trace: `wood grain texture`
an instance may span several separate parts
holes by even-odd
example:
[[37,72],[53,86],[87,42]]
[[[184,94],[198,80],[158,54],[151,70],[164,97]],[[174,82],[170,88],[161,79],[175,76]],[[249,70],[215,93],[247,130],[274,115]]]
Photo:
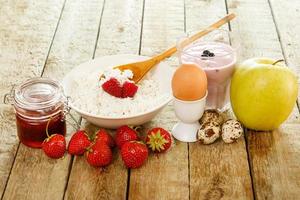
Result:
[[[300,54],[299,56],[300,48],[300,34],[299,36],[300,26],[299,22],[300,18],[300,5],[299,1],[295,0],[285,1],[279,0],[273,1],[275,0],[270,0],[270,5],[272,9],[279,36],[280,40],[283,50],[286,62],[290,68],[291,68],[296,72],[299,78],[300,72]],[[300,88],[299,86],[298,96],[298,104],[300,105],[299,101],[300,97]],[[299,85],[300,85],[300,79],[298,78]]]
[[[211,145],[202,145],[198,143],[192,143],[189,145],[190,161],[190,195],[191,199],[252,199],[253,197],[252,193],[251,178],[249,174],[250,170],[249,170],[246,147],[244,138],[242,137],[237,143],[231,144],[226,144],[220,140]],[[186,25],[187,31],[196,31],[205,27],[226,14],[226,7],[225,2],[216,0],[210,1],[206,1],[186,0]],[[228,29],[228,26],[224,25],[222,29]],[[228,116],[232,115],[229,111]],[[198,12],[201,8],[202,12]]]
[[240,139],[237,143],[231,144],[224,144],[224,142],[220,140],[211,145],[201,145],[197,143],[190,144],[190,161],[191,199],[252,199],[253,197],[251,185],[251,180],[248,169],[247,156],[245,150],[245,146],[244,141]]
[[[299,114],[296,107],[287,121],[277,130],[270,132],[263,132],[247,131],[246,135],[250,160],[255,195],[256,199],[297,199],[300,193],[299,186],[299,150],[299,140],[298,138],[300,125]],[[235,34],[241,36],[235,41],[241,43],[241,58],[244,59],[254,56],[265,56],[282,59],[283,55],[270,8],[268,1],[244,1],[228,0],[228,8],[230,12],[236,12],[239,18],[231,24],[232,29]],[[294,29],[289,26],[288,30]]]
[[[43,68],[61,11],[64,2],[63,0],[45,1],[34,1],[28,0],[20,1],[0,0],[0,19],[1,23],[0,30],[0,65],[1,69],[0,92],[0,98],[2,102],[4,94],[9,92],[12,84],[17,84],[31,77],[39,75]],[[12,107],[1,104],[0,109],[1,116],[0,121],[0,152],[0,194],[2,197],[10,171],[19,142],[16,135],[16,130],[14,113]]]
[[261,56],[274,58],[275,59],[282,59],[283,57],[281,50],[280,43],[279,43],[271,13],[267,0],[254,0],[250,1],[246,0],[227,0],[228,7],[228,11],[236,13],[236,15],[239,17],[231,22],[231,26],[233,34],[232,41],[234,45],[239,45],[240,47],[238,51],[239,57],[241,61],[253,57],[261,57]]
[[[139,169],[131,170],[129,193],[129,199],[135,200],[140,199],[189,199],[188,161],[187,143],[176,142],[176,146],[166,153],[159,156],[159,158],[153,155],[150,155],[146,164]],[[149,1],[145,1],[145,5],[143,27],[141,54],[150,56],[158,53],[166,49],[170,46],[175,44],[178,37],[184,33],[184,1],[168,1],[153,0]],[[145,124],[142,133],[146,133],[151,128],[158,126],[162,127],[169,131],[171,131],[173,125],[177,122],[172,105],[169,105],[152,122]],[[173,57],[167,61],[169,65],[176,66],[177,64],[177,58]]]
[[0,144],[0,194],[1,196],[4,191],[5,187],[14,159],[19,143],[16,132],[15,116],[14,113],[12,106],[8,105],[0,104],[0,139],[1,137]]
[[[64,75],[74,67],[84,61],[92,58],[96,41],[97,33],[101,10],[103,5],[101,1],[78,1],[68,1],[65,6],[53,43],[44,71],[44,76],[61,80]],[[54,160],[47,158],[41,150],[33,149],[21,145],[17,154],[16,158],[5,193],[4,199],[62,199],[68,179],[71,156],[67,155],[62,159]],[[74,128],[70,124],[67,128],[67,139],[74,132]],[[66,119],[73,123],[70,118]]]
[[[114,0],[112,1],[106,1],[101,22],[100,32],[95,54],[96,57],[109,54],[127,53],[128,54],[137,54],[139,50],[140,34],[142,14],[143,4],[142,0],[127,1],[119,0]],[[115,200],[120,199],[125,199],[126,197],[127,180],[128,170],[124,167],[116,149],[114,152],[114,159],[111,165],[103,172],[98,168],[93,168],[87,164],[85,157],[78,157],[74,160],[66,194],[65,199],[111,199]],[[92,134],[99,128],[85,121],[81,127]]]
[[143,4],[143,0],[113,0],[106,2],[104,11],[102,19],[97,48],[95,56],[97,57],[105,55],[126,54],[139,54],[139,47],[141,27]]
[[[145,165],[138,169],[131,170],[129,193],[129,199],[178,199],[189,199],[189,191],[188,168],[188,157],[187,144],[177,141],[175,142],[169,151],[163,154],[158,155],[150,154]],[[173,126],[177,121],[173,110],[173,106],[171,104],[165,108],[163,112],[157,116],[154,120],[144,125],[141,131],[144,135],[152,128],[157,127],[162,127],[170,132],[171,132]]]
[[58,199],[62,199],[63,195],[64,187],[65,186],[68,174],[68,164],[70,160],[70,156],[65,156],[64,158],[56,160],[50,159],[39,149],[30,149],[22,144],[20,144],[19,150],[16,156],[16,160],[11,173],[7,187],[4,194],[3,199]]
[[[122,161],[119,155],[117,148],[115,148],[114,151],[112,164],[111,164],[103,170],[99,168],[95,168],[89,165],[86,160],[85,156],[77,157],[75,158],[70,176],[70,178],[67,189],[65,199],[96,199],[94,200],[103,199],[111,199],[115,200],[120,199],[125,199],[126,195],[127,179],[127,169],[123,166]],[[93,125],[88,122],[84,121],[82,127],[84,129],[88,132],[89,135],[92,135],[100,128]],[[110,133],[113,134],[112,130]]]
[[[177,38],[184,32],[184,27],[188,31],[196,30],[223,16],[226,12],[225,2],[217,0],[162,0],[145,0],[144,28],[140,36],[143,5],[143,0],[106,0],[103,15],[101,19],[103,1],[93,0],[67,0],[52,46],[51,43],[64,1],[60,0],[47,1],[13,0],[0,0],[0,66],[1,70],[0,91],[0,99],[8,92],[12,83],[19,83],[32,76],[40,76],[44,65],[45,69],[43,75],[60,80],[67,72],[80,63],[92,58],[97,40],[95,56],[123,53],[138,54],[141,36],[141,54],[150,56],[158,53],[175,43]],[[296,106],[287,122],[274,132],[262,132],[246,131],[246,142],[242,139],[231,145],[226,145],[220,141],[208,146],[176,142],[175,146],[167,153],[157,158],[151,154],[146,164],[139,169],[131,170],[129,184],[128,199],[253,199],[246,150],[248,148],[255,195],[255,199],[298,199],[300,192],[300,146],[299,142],[300,116]],[[48,159],[41,151],[20,145],[18,153],[16,153],[19,144],[16,134],[15,117],[11,106],[0,104],[0,196],[3,192],[3,199],[83,199],[125,199],[128,174],[116,149],[113,163],[104,172],[89,166],[84,157],[76,157],[72,164],[70,155],[58,160]],[[255,56],[269,56],[278,59],[285,57],[288,64],[299,74],[299,53],[300,47],[299,32],[300,6],[297,0],[225,0],[229,11],[237,13],[237,19],[230,24],[233,31],[232,42],[240,45],[239,54],[241,60]],[[142,130],[144,134],[153,126],[161,126],[170,131],[177,121],[171,104],[151,122],[144,125]],[[98,128],[83,120],[81,128],[85,129],[92,135]],[[173,57],[165,61],[172,66],[177,66],[177,57]],[[270,9],[269,1],[274,12],[275,24]],[[74,130],[68,126],[68,138]],[[101,25],[98,41],[97,37],[99,23]],[[277,25],[280,41],[278,37],[275,25]],[[68,182],[69,169],[72,170]],[[14,161],[14,166],[9,173]],[[46,62],[49,49],[49,56]]]
[[272,132],[259,132],[249,131],[247,135],[249,146],[248,145],[251,157],[251,163],[254,176],[254,182],[257,199],[298,199],[300,192],[300,166],[299,132],[300,128],[299,122],[293,124],[284,124],[279,129]]
[[44,1],[40,1],[26,0],[22,1],[10,0],[0,0],[0,19],[1,23],[0,30],[0,60],[1,72],[0,93],[0,97],[2,100],[4,94],[10,91],[10,86],[13,84],[18,84],[25,80],[34,76],[40,76],[42,70],[46,59],[47,55],[63,5],[64,0]]
[[60,80],[71,70],[81,63],[85,62],[93,58],[93,56],[95,49],[95,44],[97,40],[97,34],[99,26],[102,11],[103,7],[103,0],[90,0],[86,1],[82,0],[74,0],[72,1],[67,1],[65,6],[61,20],[55,37],[53,43],[49,56],[47,60],[46,65],[43,76],[50,76],[59,80]]

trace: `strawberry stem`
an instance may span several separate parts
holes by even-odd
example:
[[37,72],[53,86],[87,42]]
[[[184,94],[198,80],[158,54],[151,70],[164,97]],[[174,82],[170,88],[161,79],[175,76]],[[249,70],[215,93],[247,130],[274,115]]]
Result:
[[164,150],[165,150],[165,149],[164,145],[169,142],[162,136],[160,131],[155,132],[157,133],[153,132],[151,133],[153,134],[148,135],[149,141],[147,143],[151,149],[152,151],[156,151],[160,152]]

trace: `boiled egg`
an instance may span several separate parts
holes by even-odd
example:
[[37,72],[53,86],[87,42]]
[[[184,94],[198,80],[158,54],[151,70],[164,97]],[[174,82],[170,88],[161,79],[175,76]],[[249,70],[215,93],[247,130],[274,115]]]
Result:
[[202,98],[206,95],[207,87],[207,78],[205,72],[198,66],[194,64],[182,64],[175,72],[172,79],[172,86],[173,96],[178,99],[180,100],[187,101],[193,101],[198,100]]

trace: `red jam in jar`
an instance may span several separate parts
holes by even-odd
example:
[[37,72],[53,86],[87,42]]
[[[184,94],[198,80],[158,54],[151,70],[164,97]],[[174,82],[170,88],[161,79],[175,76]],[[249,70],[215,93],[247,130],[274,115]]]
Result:
[[42,142],[47,138],[46,129],[47,124],[49,121],[48,131],[49,135],[54,134],[58,134],[65,135],[66,131],[66,124],[64,116],[64,105],[65,100],[62,88],[59,83],[53,80],[46,78],[34,78],[27,81],[16,88],[13,93],[13,102],[15,110],[17,130],[18,136],[21,142],[27,146],[35,148],[41,148]]

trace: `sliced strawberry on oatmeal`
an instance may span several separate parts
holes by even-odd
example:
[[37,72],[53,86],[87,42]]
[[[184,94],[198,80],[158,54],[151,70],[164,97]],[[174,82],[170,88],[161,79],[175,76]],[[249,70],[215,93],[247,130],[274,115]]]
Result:
[[110,78],[110,79],[102,84],[102,89],[109,94],[116,97],[121,98],[122,98],[122,87],[119,81],[115,78]]
[[138,87],[135,83],[126,81],[123,85],[123,89],[122,96],[123,98],[132,97],[135,95],[138,89]]

